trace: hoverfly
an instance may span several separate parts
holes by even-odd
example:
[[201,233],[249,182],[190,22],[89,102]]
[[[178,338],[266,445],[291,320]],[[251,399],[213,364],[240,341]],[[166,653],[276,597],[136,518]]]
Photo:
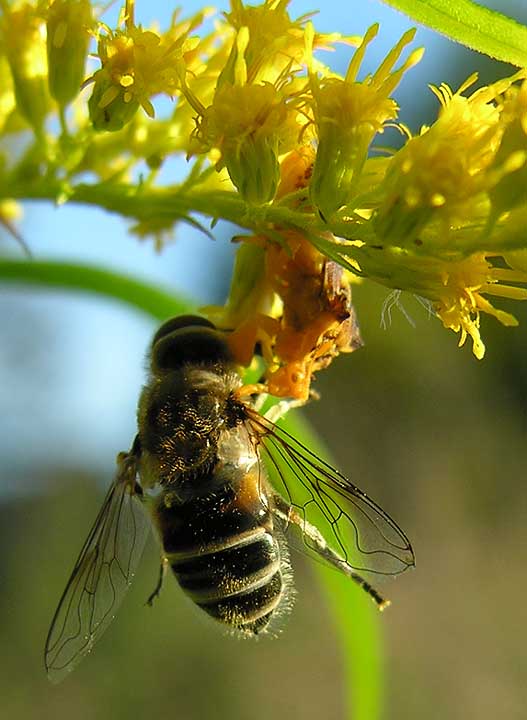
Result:
[[226,334],[198,316],[180,316],[164,323],[153,338],[150,357],[150,377],[139,398],[138,433],[129,452],[117,455],[117,474],[79,556],[52,621],[45,646],[45,664],[51,680],[60,681],[91,650],[113,618],[133,578],[150,526],[156,531],[162,548],[160,579],[148,602],[158,594],[168,565],[183,590],[206,614],[236,633],[251,637],[270,630],[276,617],[290,609],[292,584],[285,533],[293,526],[299,527],[305,545],[317,556],[338,569],[363,588],[382,609],[388,602],[359,574],[364,571],[395,575],[415,564],[409,538],[385,512],[352,483],[256,408],[254,399],[245,392],[226,343]]

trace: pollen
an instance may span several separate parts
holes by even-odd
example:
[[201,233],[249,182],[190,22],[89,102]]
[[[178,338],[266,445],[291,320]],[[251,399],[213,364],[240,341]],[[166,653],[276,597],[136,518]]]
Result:
[[[334,262],[327,259],[303,234],[276,228],[283,242],[274,242],[263,236],[246,237],[239,250],[228,303],[225,309],[208,309],[208,314],[218,326],[234,328],[228,337],[231,350],[238,363],[248,365],[258,344],[267,367],[265,375],[267,391],[278,397],[290,397],[304,402],[308,399],[314,374],[326,367],[342,352],[351,352],[363,344],[352,304],[349,276]],[[310,181],[313,152],[307,147],[288,156],[282,162],[283,176],[276,196],[281,197],[291,190],[301,191]]]

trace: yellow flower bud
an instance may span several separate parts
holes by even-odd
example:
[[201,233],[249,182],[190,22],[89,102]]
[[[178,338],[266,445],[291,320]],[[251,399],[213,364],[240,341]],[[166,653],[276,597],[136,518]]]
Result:
[[120,89],[111,82],[104,83],[103,73],[98,77],[88,104],[89,113],[94,129],[100,131],[116,131],[122,129],[132,118],[139,108],[139,104],[124,87]]
[[0,56],[0,133],[4,128],[16,105],[14,92],[11,73],[9,66],[5,58]]
[[49,108],[49,98],[46,86],[47,66],[45,46],[45,36],[43,23],[37,15],[37,8],[25,3],[17,9],[7,9],[0,21],[0,43],[3,47],[11,70],[17,106],[19,112],[37,133],[41,131],[45,117]]
[[65,106],[77,96],[85,76],[85,65],[88,49],[90,29],[93,25],[92,9],[90,0],[55,0],[49,8],[47,20],[47,32],[48,86],[51,94],[61,106]]
[[232,85],[225,83],[217,91],[212,105],[205,111],[198,127],[197,138],[207,150],[216,146],[221,152],[220,167],[225,166],[233,183],[246,200],[256,204],[268,202],[274,197],[280,176],[278,155],[289,150],[299,131],[296,122],[296,111],[288,107],[280,92],[271,83]]
[[310,186],[310,196],[313,203],[326,219],[341,207],[349,202],[356,191],[357,181],[367,157],[370,144],[377,133],[382,133],[385,125],[397,117],[398,105],[389,96],[406,70],[418,62],[422,54],[421,50],[414,51],[402,66],[395,70],[393,68],[405,46],[413,39],[415,30],[407,32],[390,52],[377,71],[362,82],[357,81],[356,76],[367,47],[376,34],[379,26],[373,25],[369,29],[351,61],[344,79],[336,77],[321,78],[314,71],[312,52],[314,33],[312,26],[308,26],[307,40],[308,60],[313,112],[318,139],[317,154]]

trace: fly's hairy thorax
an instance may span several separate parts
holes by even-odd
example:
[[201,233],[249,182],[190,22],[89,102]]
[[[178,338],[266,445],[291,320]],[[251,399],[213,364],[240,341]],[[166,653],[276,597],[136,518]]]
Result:
[[143,390],[139,404],[138,419],[141,450],[141,483],[145,489],[159,484],[170,485],[212,469],[218,460],[218,449],[224,436],[243,422],[243,407],[233,398],[233,392],[240,384],[240,379],[236,374],[189,366],[153,378]]

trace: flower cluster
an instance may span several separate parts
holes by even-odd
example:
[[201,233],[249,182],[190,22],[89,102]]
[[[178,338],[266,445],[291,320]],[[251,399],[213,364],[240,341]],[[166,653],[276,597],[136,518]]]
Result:
[[[513,316],[493,307],[485,295],[522,300],[527,298],[525,271],[514,269],[513,253],[518,241],[517,229],[518,214],[525,211],[526,193],[527,151],[526,72],[520,71],[516,75],[480,89],[468,97],[462,95],[476,79],[472,76],[455,94],[446,86],[434,90],[442,105],[437,121],[408,142],[393,158],[380,188],[382,195],[372,218],[375,235],[372,249],[381,248],[393,259],[389,284],[429,299],[445,327],[461,333],[460,346],[470,335],[475,356],[481,360],[486,350],[480,336],[480,312],[491,314],[508,327],[518,324]],[[375,275],[374,264],[384,275],[383,258],[373,258],[371,250],[363,265]]]
[[200,39],[191,35],[204,19],[201,13],[188,21],[178,23],[176,14],[169,30],[161,35],[136,25],[134,21],[133,3],[129,1],[126,6],[123,21],[124,28],[113,31],[105,25],[101,25],[98,34],[97,54],[102,66],[85,83],[93,83],[93,89],[88,106],[94,129],[114,131],[121,129],[131,120],[140,106],[150,118],[156,115],[150,98],[162,93],[173,96],[180,90],[187,73],[192,72],[199,64]]
[[[317,33],[310,17],[291,18],[288,0],[266,0],[255,6],[232,0],[228,11],[212,19],[207,9],[187,19],[175,14],[165,31],[136,23],[134,0],[125,1],[116,28],[104,23],[90,0],[2,0],[0,19],[0,136],[25,132],[31,139],[26,153],[0,156],[0,206],[7,208],[12,200],[33,197],[96,203],[135,220],[135,233],[163,238],[179,220],[197,224],[196,215],[235,222],[247,233],[240,237],[230,295],[224,307],[207,309],[218,325],[229,330],[232,349],[241,364],[249,364],[256,350],[265,358],[267,387],[274,395],[307,398],[312,375],[339,353],[360,346],[360,336],[350,296],[352,276],[369,279],[397,291],[408,291],[428,300],[445,327],[459,334],[460,345],[470,336],[476,358],[483,358],[485,347],[480,334],[482,312],[509,326],[517,323],[513,315],[492,305],[490,298],[527,299],[527,71],[522,70],[487,87],[474,90],[475,75],[454,92],[445,85],[432,89],[439,103],[437,120],[414,135],[397,121],[399,108],[392,94],[404,75],[420,60],[422,49],[408,49],[415,33],[407,31],[372,74],[361,78],[364,57],[380,28],[374,24],[362,38]],[[158,170],[169,156],[189,161],[188,177],[180,184],[158,184]],[[320,51],[334,48],[340,42],[351,55],[343,77],[320,61]],[[375,142],[388,126],[397,128],[405,141],[400,149],[375,153]],[[159,112],[157,98],[170,98],[172,110]],[[54,134],[48,121],[55,112],[60,120],[60,133]],[[88,70],[89,49],[97,67]]]

